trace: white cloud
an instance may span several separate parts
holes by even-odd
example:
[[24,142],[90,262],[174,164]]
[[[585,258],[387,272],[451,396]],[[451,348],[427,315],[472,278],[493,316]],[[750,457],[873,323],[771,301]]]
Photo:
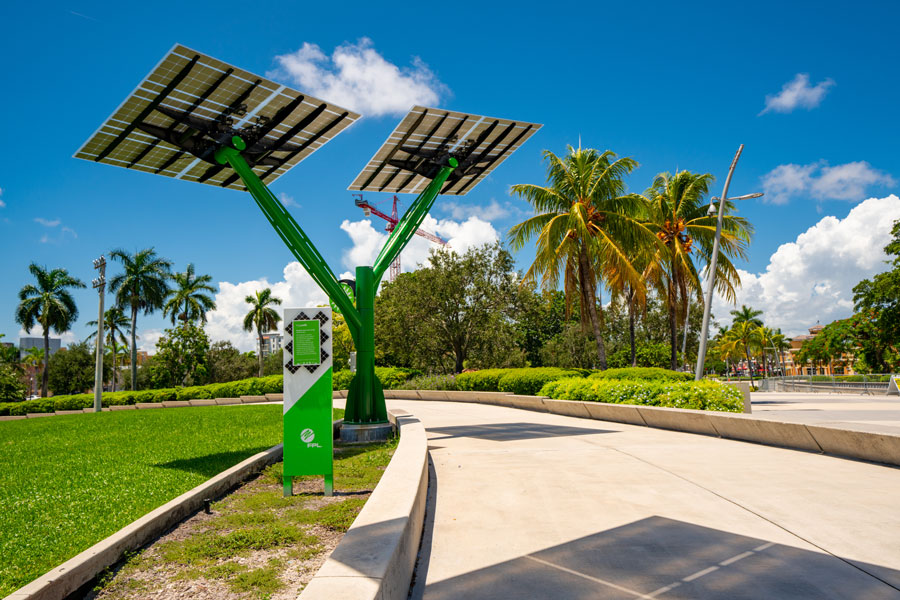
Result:
[[50,220],[38,217],[34,219],[34,221],[46,227],[50,227],[51,228],[59,226],[61,224],[61,220],[57,218],[57,219]]
[[411,106],[418,104],[433,106],[438,103],[440,96],[447,93],[447,89],[420,58],[414,57],[411,66],[402,68],[388,61],[375,50],[370,38],[362,38],[356,44],[346,43],[337,47],[329,58],[318,45],[304,42],[301,48],[294,53],[275,56],[278,68],[266,74],[270,77],[288,81],[297,85],[303,91],[369,116],[378,116],[390,114],[405,114]]
[[[437,220],[429,214],[424,219],[421,229],[434,234],[446,240],[450,249],[459,252],[464,252],[471,247],[495,242],[499,239],[499,235],[492,225],[476,216],[472,216],[462,222],[449,219]],[[372,265],[387,238],[387,233],[374,229],[371,220],[352,221],[346,220],[340,226],[350,237],[353,245],[343,253],[343,264],[351,269],[358,265]],[[401,268],[404,273],[414,270],[426,262],[429,254],[435,243],[416,234],[401,254]]]
[[839,200],[858,201],[865,197],[868,187],[878,185],[889,186],[897,183],[890,175],[874,168],[865,161],[857,161],[829,167],[824,160],[807,165],[785,164],[777,167],[765,175],[761,179],[766,201],[775,204],[786,204],[792,196],[807,195],[819,200]]
[[2,200],[3,190],[4,192],[3,188],[0,188],[0,208],[4,208],[6,205],[4,201]]
[[515,215],[522,215],[523,211],[508,201],[501,204],[498,200],[492,198],[487,205],[478,204],[471,202],[448,200],[443,201],[438,207],[453,219],[458,220],[464,220],[471,216],[476,216],[483,220],[488,221],[503,219]]
[[809,74],[799,73],[792,80],[784,84],[780,92],[774,95],[767,95],[765,101],[766,106],[759,114],[761,115],[771,111],[775,112],[788,113],[799,107],[811,110],[819,105],[827,92],[835,83],[832,79],[828,78],[812,86],[810,84]]
[[291,196],[283,192],[279,194],[279,198],[283,205],[286,207],[302,208],[302,206]]
[[[852,289],[859,281],[887,269],[883,248],[890,239],[890,230],[894,221],[900,218],[900,198],[893,194],[883,198],[871,198],[854,207],[843,220],[827,215],[792,242],[781,245],[771,257],[765,272],[755,274],[740,270],[742,287],[737,294],[737,306],[744,304],[764,311],[764,321],[769,327],[781,328],[788,336],[803,333],[818,321],[825,324],[853,313]],[[723,325],[731,321],[729,311],[735,307],[718,297],[713,302],[713,312]]]
[[257,345],[255,333],[243,331],[243,319],[251,307],[245,302],[245,297],[267,287],[271,288],[274,296],[282,299],[282,305],[274,307],[280,314],[285,307],[317,306],[327,303],[327,297],[317,286],[299,263],[295,261],[285,265],[283,272],[283,280],[270,283],[266,278],[236,283],[221,282],[215,298],[217,309],[207,314],[208,320],[206,330],[212,341],[227,340],[243,351],[255,350]]
[[159,328],[141,329],[139,327],[138,332],[139,334],[135,345],[137,346],[139,351],[145,351],[152,355],[156,354],[157,349],[156,346],[159,341],[164,335],[164,330]]

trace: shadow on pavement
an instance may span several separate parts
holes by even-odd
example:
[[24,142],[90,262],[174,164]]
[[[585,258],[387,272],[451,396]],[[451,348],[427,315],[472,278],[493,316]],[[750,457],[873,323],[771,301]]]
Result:
[[635,598],[756,600],[761,599],[900,599],[900,571],[857,562],[855,567],[831,555],[808,551],[661,517],[652,517],[426,586],[423,597],[429,600],[458,599],[562,598],[571,599],[631,599]]
[[503,423],[476,425],[438,427],[427,428],[429,433],[444,434],[436,437],[429,437],[429,441],[458,437],[464,437],[484,439],[494,441],[510,441],[541,438],[568,436],[589,435],[605,433],[617,433],[617,431],[520,422],[518,423]]

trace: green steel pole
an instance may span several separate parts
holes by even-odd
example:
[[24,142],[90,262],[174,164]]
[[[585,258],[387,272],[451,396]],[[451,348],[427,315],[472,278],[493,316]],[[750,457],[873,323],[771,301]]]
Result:
[[374,371],[374,301],[377,288],[373,268],[369,266],[359,266],[356,270],[356,284],[357,306],[361,322],[359,341],[356,346],[357,354],[357,372],[349,389],[344,418],[346,424],[367,424],[388,422],[382,386]]
[[442,168],[398,223],[376,260],[374,267],[376,286],[391,263],[394,259],[410,241],[434,203],[437,196],[449,176],[458,165],[457,159],[450,157],[448,161],[449,165]]
[[284,242],[314,280],[340,309],[355,340],[360,336],[360,318],[358,312],[342,289],[337,279],[309,238],[284,207],[252,170],[240,154],[245,145],[242,139],[236,136],[231,140],[235,147],[222,147],[216,151],[215,156],[218,163],[230,165],[239,176],[258,205]]

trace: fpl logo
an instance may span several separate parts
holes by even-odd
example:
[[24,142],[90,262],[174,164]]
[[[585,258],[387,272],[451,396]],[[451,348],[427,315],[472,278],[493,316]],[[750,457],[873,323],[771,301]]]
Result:
[[307,428],[302,431],[300,436],[302,441],[307,444],[307,448],[308,447],[320,448],[321,447],[318,443],[313,443],[315,438],[315,433],[312,428]]

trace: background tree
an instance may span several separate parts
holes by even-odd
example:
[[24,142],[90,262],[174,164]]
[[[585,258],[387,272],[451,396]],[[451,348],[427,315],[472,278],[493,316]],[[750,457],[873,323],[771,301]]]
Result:
[[763,314],[763,310],[755,310],[743,304],[742,305],[740,310],[731,310],[730,313],[733,318],[733,324],[747,322],[757,326],[763,326],[763,321],[758,317]]
[[[649,201],[650,227],[662,244],[649,263],[648,278],[654,282],[667,306],[670,350],[670,368],[677,369],[677,338],[678,324],[684,317],[689,295],[695,295],[698,304],[702,305],[701,285],[695,255],[709,265],[716,229],[717,216],[709,216],[704,198],[713,179],[711,174],[696,174],[682,170],[674,175],[667,173],[660,173],[646,192]],[[734,256],[745,259],[752,228],[747,220],[733,215],[733,203],[727,202],[720,239],[720,247],[715,278],[717,291],[728,300],[733,302],[736,288],[741,284],[738,272],[730,259]]]
[[465,367],[525,366],[524,353],[518,348],[513,323],[517,293],[512,257],[497,244],[470,249],[462,255],[446,249],[433,249],[426,266],[412,273],[403,274],[392,283],[385,284],[376,301],[376,335],[384,351],[384,359],[394,365],[434,370],[461,372]]
[[607,362],[598,297],[598,285],[603,274],[615,272],[619,278],[637,287],[643,286],[641,275],[632,263],[629,249],[634,247],[639,239],[649,240],[653,237],[640,222],[644,209],[644,198],[634,194],[625,194],[624,176],[638,166],[632,158],[618,158],[611,150],[600,153],[592,149],[575,149],[569,145],[567,155],[561,158],[546,149],[543,154],[547,164],[547,186],[519,184],[511,186],[512,193],[528,201],[538,214],[512,227],[508,235],[513,250],[522,249],[530,239],[537,237],[536,256],[525,275],[525,282],[541,280],[542,288],[550,290],[557,289],[562,277],[568,306],[578,297],[584,329],[592,332],[596,342],[599,367],[605,369]]
[[94,349],[85,342],[79,342],[70,345],[68,348],[60,350],[50,357],[48,382],[50,390],[56,395],[65,394],[76,394],[86,392],[93,388],[96,364],[96,355]]
[[725,337],[723,341],[723,346],[731,352],[743,354],[747,361],[748,368],[751,384],[753,384],[753,374],[752,353],[761,347],[761,340],[759,331],[759,327],[749,322],[745,321],[734,325]]
[[892,269],[863,280],[853,288],[854,309],[857,313],[851,322],[856,343],[867,367],[876,372],[890,372],[900,364],[898,359],[900,344],[900,220],[894,222],[891,231],[892,238],[884,249],[889,258],[888,263]]
[[41,378],[41,396],[46,397],[48,389],[49,337],[51,329],[59,334],[69,330],[76,320],[78,315],[77,307],[69,289],[74,288],[84,288],[85,284],[80,280],[69,275],[66,269],[58,268],[50,270],[31,262],[29,270],[35,279],[35,283],[25,285],[19,292],[19,304],[16,310],[16,322],[22,325],[28,334],[37,324],[41,326],[44,343],[44,366]]
[[[585,333],[579,323],[567,322],[563,327],[562,331],[545,341],[540,348],[541,365],[568,368],[593,368],[597,360],[596,348],[591,335]],[[616,353],[608,356],[608,366],[616,367]]]
[[187,322],[177,327],[165,330],[165,335],[157,342],[155,360],[150,370],[151,379],[155,388],[194,385],[204,382],[207,374],[209,340],[202,327]]
[[22,380],[22,375],[9,363],[4,362],[0,364],[0,402],[15,402],[24,400],[27,392],[25,383]]
[[[574,350],[573,343],[582,348],[585,335],[580,330],[577,336],[568,332],[573,322],[577,329],[579,321],[578,306],[574,306],[574,315],[566,316],[566,304],[564,292],[556,290],[535,291],[533,284],[523,284],[518,287],[517,305],[515,319],[515,327],[518,346],[522,349],[530,366],[556,365],[565,359],[560,354],[564,346]],[[554,344],[555,348],[548,354],[544,353],[545,345],[565,332],[565,341],[560,339]],[[591,365],[596,364],[596,352],[593,352],[593,358],[578,357],[574,362],[586,362]]]
[[348,326],[341,313],[333,312],[333,358],[335,370],[345,369],[349,369],[350,365],[350,353],[354,351],[354,343]]
[[137,317],[140,310],[146,315],[162,308],[169,291],[168,281],[172,264],[169,260],[158,256],[152,247],[131,254],[123,249],[116,249],[110,252],[111,258],[122,263],[123,273],[116,274],[110,281],[110,289],[115,295],[117,305],[131,310],[131,389],[137,389],[137,349],[136,345]]
[[228,341],[219,341],[212,344],[209,350],[207,360],[208,368],[207,379],[208,383],[220,383],[253,377],[257,367],[256,357],[251,353],[242,353]]
[[273,296],[270,288],[255,292],[255,294],[246,296],[244,301],[253,308],[244,316],[243,327],[245,331],[251,332],[255,329],[258,337],[259,365],[258,377],[262,377],[264,370],[262,351],[263,345],[263,333],[277,329],[281,316],[270,306],[275,305],[281,305],[281,299]]
[[[127,340],[126,335],[130,322],[128,318],[124,313],[121,307],[117,306],[113,306],[104,312],[104,321],[105,343],[111,351],[110,355],[112,362],[111,385],[111,391],[116,391],[118,370],[119,346],[127,347]],[[98,322],[95,320],[86,322],[87,327],[97,328]],[[86,340],[90,340],[96,337],[96,331],[93,331]]]
[[[36,382],[39,373],[43,368],[45,355],[44,350],[36,347],[32,347],[25,350],[24,356],[22,360],[33,382]],[[35,395],[36,389],[32,388],[28,392]]]
[[196,275],[194,263],[189,263],[185,271],[172,274],[172,285],[165,304],[163,308],[164,316],[169,316],[173,325],[177,325],[179,320],[185,323],[192,323],[197,322],[206,323],[206,313],[216,309],[216,304],[212,296],[217,291],[210,284],[213,278],[209,275]]

